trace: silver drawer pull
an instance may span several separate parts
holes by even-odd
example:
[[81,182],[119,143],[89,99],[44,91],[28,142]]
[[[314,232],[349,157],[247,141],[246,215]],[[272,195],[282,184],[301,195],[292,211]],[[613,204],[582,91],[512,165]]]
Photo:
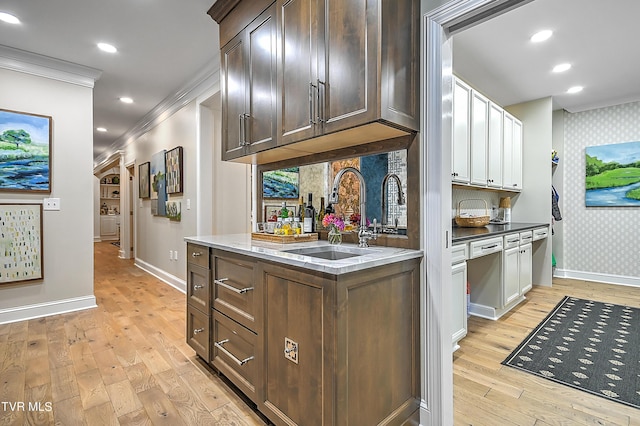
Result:
[[193,288],[194,290],[198,290],[204,288],[204,285],[194,285]]
[[225,283],[228,279],[229,278],[223,278],[221,279],[214,279],[214,283],[234,292],[238,294],[243,294],[254,289],[253,287],[249,287],[242,289],[236,289],[236,288]]
[[495,245],[486,246],[482,246],[481,248],[482,250],[486,250],[498,247],[498,244],[493,244]]
[[508,243],[515,243],[519,241],[519,239],[514,239],[510,240],[507,240]]
[[204,328],[198,328],[200,329],[195,329],[193,330],[193,334],[196,335],[200,333],[205,331]]
[[193,252],[192,255],[193,258],[201,256],[203,254],[200,252]]
[[225,339],[218,342],[215,342],[214,345],[216,347],[229,357],[236,363],[240,366],[241,366],[254,359],[254,356],[251,356],[243,360],[241,360],[236,357],[223,347],[225,343],[229,342],[229,339]]

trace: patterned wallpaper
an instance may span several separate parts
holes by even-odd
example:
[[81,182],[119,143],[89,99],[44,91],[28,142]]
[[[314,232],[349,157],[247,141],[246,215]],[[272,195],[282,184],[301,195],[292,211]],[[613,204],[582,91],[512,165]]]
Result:
[[640,141],[640,102],[636,102],[577,113],[564,113],[564,158],[559,159],[564,163],[564,194],[559,194],[563,219],[564,243],[564,262],[560,267],[567,270],[633,277],[640,277],[640,250],[638,246],[640,239],[640,210],[636,207],[585,207],[585,147],[625,142]]

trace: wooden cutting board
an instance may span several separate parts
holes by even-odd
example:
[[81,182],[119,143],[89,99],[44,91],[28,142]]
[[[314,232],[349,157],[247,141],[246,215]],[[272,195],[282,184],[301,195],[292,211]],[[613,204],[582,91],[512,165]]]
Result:
[[286,244],[289,243],[297,243],[313,241],[318,241],[318,233],[309,233],[294,235],[277,235],[265,233],[254,232],[251,234],[252,240],[256,240],[270,242]]

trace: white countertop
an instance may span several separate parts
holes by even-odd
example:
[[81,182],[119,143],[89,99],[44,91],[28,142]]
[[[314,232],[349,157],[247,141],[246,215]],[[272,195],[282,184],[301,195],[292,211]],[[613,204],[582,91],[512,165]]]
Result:
[[346,250],[355,249],[371,252],[363,255],[337,260],[328,260],[286,252],[285,250],[314,247],[329,246],[328,242],[323,241],[283,244],[252,240],[250,234],[233,234],[229,235],[184,237],[185,241],[213,248],[220,249],[261,259],[321,272],[338,275],[411,259],[422,257],[422,251],[402,248],[375,246],[364,249],[360,249],[354,244],[341,244],[340,248]]

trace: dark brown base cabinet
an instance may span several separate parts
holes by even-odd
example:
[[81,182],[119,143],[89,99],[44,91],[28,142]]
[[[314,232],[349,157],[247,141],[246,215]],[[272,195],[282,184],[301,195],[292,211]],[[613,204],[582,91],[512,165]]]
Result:
[[418,424],[420,384],[419,377],[419,258],[340,275],[333,275],[261,260],[223,250],[211,249],[211,308],[209,336],[210,357],[205,357],[188,333],[187,340],[200,356],[231,381],[276,425],[389,425]]

